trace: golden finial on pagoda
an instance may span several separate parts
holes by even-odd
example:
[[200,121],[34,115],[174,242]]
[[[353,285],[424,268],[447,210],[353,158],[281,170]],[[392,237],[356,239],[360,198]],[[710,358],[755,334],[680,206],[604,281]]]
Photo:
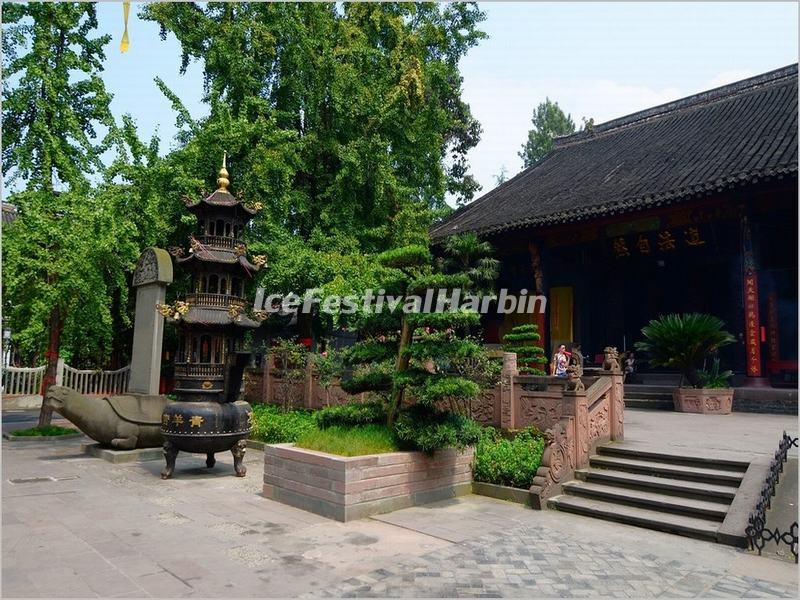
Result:
[[228,186],[230,183],[228,176],[229,174],[226,168],[226,164],[227,152],[224,152],[222,166],[218,174],[217,185],[218,183],[218,191],[227,191]]

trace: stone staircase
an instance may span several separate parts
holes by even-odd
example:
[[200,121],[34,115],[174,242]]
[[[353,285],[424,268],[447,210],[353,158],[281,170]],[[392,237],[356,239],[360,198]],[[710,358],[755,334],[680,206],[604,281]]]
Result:
[[749,463],[742,461],[718,457],[708,458],[661,452],[628,446],[605,445],[597,448],[597,454],[590,457],[590,468],[576,470],[576,479],[562,484],[562,494],[549,499],[548,506],[558,510],[713,541],[719,541],[718,531],[729,510]]
[[630,384],[626,383],[624,386],[624,396],[625,408],[667,410],[674,410],[672,392],[676,386],[665,385],[637,384]]

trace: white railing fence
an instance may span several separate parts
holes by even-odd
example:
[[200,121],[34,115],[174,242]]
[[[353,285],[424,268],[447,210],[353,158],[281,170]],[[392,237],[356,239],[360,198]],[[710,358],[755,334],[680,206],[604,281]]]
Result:
[[17,367],[2,367],[2,393],[7,396],[12,395],[37,395],[41,393],[42,382],[46,366],[29,368]]
[[62,379],[60,383],[58,376],[56,380],[59,384],[73,389],[84,395],[111,395],[122,394],[126,393],[130,371],[130,365],[114,371],[92,370],[78,370],[64,364]]
[[[76,369],[66,364],[60,359],[57,364],[56,383],[73,389],[84,395],[109,395],[122,394],[126,392],[130,375],[130,366],[111,371],[107,370],[84,370]],[[42,383],[46,366],[29,368],[21,367],[2,367],[2,392],[4,396],[31,395],[40,395],[42,391]]]

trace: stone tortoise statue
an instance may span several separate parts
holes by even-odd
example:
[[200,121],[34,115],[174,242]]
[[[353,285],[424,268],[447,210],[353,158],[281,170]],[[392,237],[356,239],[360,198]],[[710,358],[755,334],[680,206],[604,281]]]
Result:
[[69,420],[85,434],[102,445],[124,450],[143,448],[160,447],[163,443],[161,428],[162,413],[168,401],[167,396],[138,394],[102,397],[87,397],[72,389],[62,386],[51,386],[43,403]]

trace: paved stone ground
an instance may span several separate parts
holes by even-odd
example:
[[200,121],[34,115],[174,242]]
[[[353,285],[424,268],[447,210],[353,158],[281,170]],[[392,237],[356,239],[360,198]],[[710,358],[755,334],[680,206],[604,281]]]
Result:
[[[776,487],[775,494],[771,504],[771,508],[766,511],[766,529],[771,531],[778,530],[782,532],[790,532],[792,524],[798,522],[798,457],[790,457],[784,466],[784,470]],[[762,550],[762,555],[769,555],[783,560],[794,561],[794,556],[789,545],[781,541],[780,543],[768,542]]]
[[[728,415],[701,415],[664,411],[625,409],[625,442],[640,446],[648,445],[663,449],[672,449],[678,451],[695,451],[699,453],[740,453],[746,458],[751,458],[754,454],[773,455],[784,430],[797,434],[798,417],[794,415],[779,415],[744,413],[732,413]],[[793,449],[792,453],[797,454],[797,449]]]
[[261,452],[249,450],[245,461],[251,472],[246,478],[233,477],[231,456],[219,455],[216,469],[206,470],[203,457],[179,455],[175,480],[160,481],[161,462],[115,465],[79,454],[80,439],[49,443],[3,443],[2,597],[98,597],[455,596],[608,596],[612,597],[697,596],[797,596],[796,566],[719,545],[553,511],[538,512],[505,502],[475,496],[402,511],[343,525],[260,497]]

